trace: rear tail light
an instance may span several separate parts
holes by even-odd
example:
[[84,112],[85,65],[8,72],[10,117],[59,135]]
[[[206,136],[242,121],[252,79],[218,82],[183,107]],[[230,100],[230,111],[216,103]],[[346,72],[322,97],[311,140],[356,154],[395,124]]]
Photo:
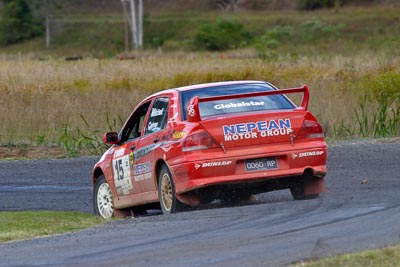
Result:
[[216,148],[219,146],[218,145],[214,138],[206,132],[199,132],[194,134],[193,134],[186,137],[183,142],[182,151],[185,152],[207,149],[212,148]]
[[324,136],[323,130],[319,123],[313,120],[304,120],[304,121],[297,136],[297,138],[323,138]]

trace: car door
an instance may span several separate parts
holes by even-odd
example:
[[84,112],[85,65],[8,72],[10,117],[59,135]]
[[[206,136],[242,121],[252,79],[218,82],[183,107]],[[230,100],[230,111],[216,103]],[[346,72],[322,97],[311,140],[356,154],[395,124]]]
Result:
[[139,141],[143,133],[143,128],[150,105],[152,101],[147,101],[136,108],[127,121],[120,133],[121,144],[119,146],[115,147],[112,160],[113,175],[116,191],[119,196],[123,196],[131,194],[137,194],[143,192],[141,187],[139,181],[135,180],[134,177],[135,151],[139,149],[138,146]]
[[149,111],[144,130],[144,134],[140,139],[138,143],[138,148],[134,154],[135,162],[133,167],[134,181],[140,183],[143,192],[156,191],[156,183],[157,179],[155,171],[155,165],[156,161],[162,152],[161,146],[163,145],[166,134],[166,129],[168,118],[169,104],[169,100],[168,96],[162,96],[155,98]]

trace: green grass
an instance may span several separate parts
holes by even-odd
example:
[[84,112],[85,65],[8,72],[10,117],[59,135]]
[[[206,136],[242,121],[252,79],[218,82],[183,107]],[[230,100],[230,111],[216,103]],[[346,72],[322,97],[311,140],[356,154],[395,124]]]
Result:
[[66,212],[44,211],[18,211],[14,212],[0,212],[0,242],[4,242],[38,237],[75,231],[100,225],[104,221],[90,214],[78,212]]
[[[375,5],[368,7],[343,7],[336,13],[333,9],[302,12],[291,10],[269,10],[257,11],[245,10],[235,13],[222,13],[214,11],[162,12],[147,13],[145,17],[144,34],[145,48],[151,48],[160,43],[165,50],[193,50],[192,44],[199,29],[206,24],[213,23],[221,17],[233,18],[245,28],[256,40],[265,33],[278,27],[292,27],[294,34],[285,40],[280,41],[275,51],[279,54],[288,54],[296,56],[332,53],[338,53],[350,55],[362,49],[371,51],[384,50],[393,55],[400,55],[398,46],[400,35],[400,25],[396,22],[400,9],[400,5]],[[62,23],[54,22],[51,47],[45,48],[44,37],[29,41],[25,43],[0,48],[0,53],[11,53],[16,54],[30,52],[42,57],[50,55],[55,57],[80,55],[87,57],[109,58],[124,51],[124,25],[122,13],[106,14],[87,14],[80,16],[71,13],[64,15]],[[322,31],[313,31],[304,33],[304,24],[313,21],[323,25]],[[332,34],[331,29],[340,28]]]
[[329,258],[308,262],[302,262],[295,265],[293,267],[354,267],[396,267],[400,266],[400,246],[395,246],[383,249],[377,250],[369,250],[357,253],[351,254],[345,254]]

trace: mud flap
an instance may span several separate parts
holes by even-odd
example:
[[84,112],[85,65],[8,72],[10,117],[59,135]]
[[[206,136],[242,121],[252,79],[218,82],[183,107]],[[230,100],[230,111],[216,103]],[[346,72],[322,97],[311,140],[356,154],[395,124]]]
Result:
[[304,195],[313,195],[318,194],[324,192],[326,192],[326,189],[324,180],[323,176],[322,178],[318,177],[311,177],[309,178],[304,180],[303,187],[304,185]]
[[132,216],[132,214],[131,209],[127,208],[128,209],[114,209],[114,217],[121,218],[125,218],[131,216]]
[[176,197],[177,199],[184,204],[190,206],[197,206],[201,204],[201,202],[199,198],[195,195],[190,194],[186,193],[188,194],[182,194],[178,195],[177,193]]

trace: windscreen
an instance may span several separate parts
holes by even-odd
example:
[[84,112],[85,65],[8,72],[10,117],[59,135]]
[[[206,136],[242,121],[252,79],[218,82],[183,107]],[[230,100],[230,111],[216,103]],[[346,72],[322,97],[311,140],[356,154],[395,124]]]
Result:
[[[270,96],[242,97],[233,99],[204,102],[199,103],[200,114],[202,118],[209,116],[228,114],[246,112],[250,112],[272,110],[292,109],[296,107],[283,95],[271,95]],[[240,84],[219,86],[183,91],[181,96],[182,106],[182,110],[184,111],[192,97],[197,96],[200,98],[237,94],[276,90],[273,87],[267,84],[257,83],[250,83],[248,84]],[[182,112],[183,116],[183,120],[186,120],[186,112]]]

